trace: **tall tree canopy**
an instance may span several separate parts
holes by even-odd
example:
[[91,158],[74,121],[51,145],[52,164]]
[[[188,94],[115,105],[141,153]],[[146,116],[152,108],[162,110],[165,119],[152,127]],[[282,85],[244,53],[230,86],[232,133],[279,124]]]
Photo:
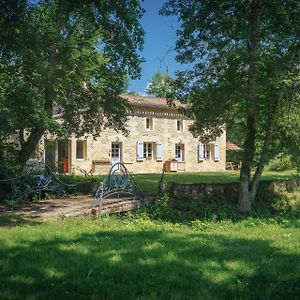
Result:
[[165,98],[171,93],[171,78],[167,71],[165,74],[160,72],[161,71],[157,71],[152,78],[148,84],[147,89],[146,88],[147,93],[154,95],[158,97]]
[[[243,145],[243,155],[240,182],[239,206],[242,212],[249,211],[257,190],[259,180],[264,167],[271,157],[283,149],[299,153],[299,134],[300,124],[299,113],[300,103],[299,94],[300,78],[299,74],[300,66],[299,60],[300,42],[300,2],[296,0],[244,0],[238,1],[226,0],[222,1],[212,0],[169,0],[162,8],[161,13],[165,15],[177,15],[181,25],[177,33],[177,61],[193,66],[185,71],[177,73],[178,96],[190,103],[186,113],[195,120],[190,129],[194,135],[203,140],[213,139],[220,134],[226,125],[228,129],[234,129],[239,140]],[[255,175],[251,176],[251,168],[255,168]]]
[[[77,1],[67,0],[17,1],[1,0],[0,6],[0,127],[2,142],[6,137],[15,132],[19,133],[21,148],[19,152],[19,161],[22,165],[27,161],[43,134],[47,131],[66,136],[73,132],[79,135],[86,133],[99,134],[104,127],[111,127],[117,130],[125,130],[127,104],[120,97],[128,78],[138,78],[140,73],[140,63],[142,59],[139,55],[143,42],[143,30],[138,22],[144,12],[138,0],[119,0],[115,1],[105,0]],[[53,113],[57,106],[63,111],[63,122],[59,123],[53,120]]]

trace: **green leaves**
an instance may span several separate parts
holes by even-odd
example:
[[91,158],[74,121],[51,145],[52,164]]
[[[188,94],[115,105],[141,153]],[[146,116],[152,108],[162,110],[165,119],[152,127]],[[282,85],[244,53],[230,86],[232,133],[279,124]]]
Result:
[[151,80],[148,84],[147,89],[146,88],[147,93],[154,95],[157,97],[166,98],[171,96],[172,92],[172,80],[168,73],[163,74],[159,71],[157,72],[156,72]]
[[[137,78],[140,73],[140,63],[142,59],[139,54],[143,44],[143,30],[138,22],[144,12],[138,0],[98,1],[71,1],[53,0],[35,2],[20,1],[14,4],[9,1],[1,1],[0,6],[0,26],[8,30],[0,32],[0,62],[2,71],[0,77],[0,112],[5,111],[6,115],[1,115],[1,129],[9,132],[28,128],[30,132],[34,132],[36,127],[57,134],[75,133],[79,135],[91,133],[98,136],[104,127],[109,127],[126,132],[125,125],[127,115],[126,104],[120,97],[128,78]],[[58,107],[64,112],[63,121],[59,124],[52,121],[54,107]]]
[[[257,184],[264,167],[275,154],[292,151],[294,155],[300,148],[300,144],[294,133],[299,131],[299,125],[294,118],[285,116],[297,115],[298,108],[293,111],[288,108],[300,106],[299,86],[300,46],[300,12],[299,1],[291,0],[262,1],[258,0],[242,1],[170,0],[163,6],[161,13],[165,15],[177,15],[181,25],[177,33],[176,49],[178,62],[191,65],[188,71],[177,72],[177,93],[187,104],[186,114],[195,120],[190,128],[194,136],[204,141],[213,140],[219,135],[226,124],[228,138],[243,147],[243,154],[241,174],[240,207],[243,211],[250,209],[251,200],[256,195]],[[252,180],[250,169],[256,166],[256,172]]]
[[[227,124],[230,136],[234,137],[234,142],[241,144],[245,137],[246,105],[250,72],[249,65],[250,33],[251,29],[249,25],[250,1],[203,1],[189,0],[183,1],[174,0],[166,2],[161,11],[162,15],[177,15],[181,25],[177,37],[176,47],[178,54],[177,58],[179,62],[186,63],[190,66],[188,70],[177,73],[177,94],[190,104],[190,109],[187,113],[194,118],[195,122],[191,129],[196,136],[214,139],[219,132],[222,124]],[[260,20],[259,31],[259,52],[257,76],[257,99],[253,106],[255,111],[257,131],[257,144],[264,140],[269,117],[272,110],[272,104],[277,94],[282,94],[280,108],[292,100],[299,103],[299,40],[300,24],[299,17],[300,9],[295,0],[283,1],[262,1],[259,7]],[[281,108],[276,119],[276,123],[285,113]]]

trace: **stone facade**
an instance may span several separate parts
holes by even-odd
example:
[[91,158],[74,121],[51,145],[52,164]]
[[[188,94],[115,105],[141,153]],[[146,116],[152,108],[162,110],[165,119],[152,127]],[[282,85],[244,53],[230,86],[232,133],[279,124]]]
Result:
[[[116,133],[113,129],[108,129],[102,132],[99,138],[94,139],[90,136],[77,139],[73,137],[59,146],[59,141],[51,148],[55,149],[54,159],[64,165],[63,171],[75,174],[80,173],[79,169],[96,174],[106,174],[109,170],[114,162],[123,162],[131,173],[161,173],[164,168],[168,171],[202,172],[203,171],[224,171],[226,164],[226,131],[215,141],[213,141],[207,145],[201,145],[197,139],[193,138],[187,127],[193,122],[179,114],[178,109],[159,102],[151,102],[152,98],[142,97],[142,103],[137,101],[131,101],[133,109],[129,118],[127,126],[130,135],[126,137],[120,133]],[[46,154],[45,157],[46,162],[50,156]],[[47,138],[51,141],[51,136]]]

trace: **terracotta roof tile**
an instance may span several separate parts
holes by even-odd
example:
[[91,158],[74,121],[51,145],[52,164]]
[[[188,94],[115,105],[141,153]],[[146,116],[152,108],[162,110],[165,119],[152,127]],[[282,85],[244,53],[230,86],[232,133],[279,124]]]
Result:
[[133,95],[129,94],[125,94],[121,96],[131,104],[134,105],[143,106],[154,107],[158,107],[171,108],[176,109],[183,106],[178,100],[173,101],[173,104],[169,104],[165,98],[156,98],[148,96]]
[[227,142],[226,145],[226,151],[240,151],[243,149],[241,148],[235,144]]

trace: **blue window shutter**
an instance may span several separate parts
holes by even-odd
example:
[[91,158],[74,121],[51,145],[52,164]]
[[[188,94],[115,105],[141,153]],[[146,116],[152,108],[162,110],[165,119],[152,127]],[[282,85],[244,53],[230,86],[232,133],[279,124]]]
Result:
[[199,161],[203,161],[205,157],[204,148],[205,150],[204,145],[205,144],[200,143],[198,147],[198,153]]
[[156,145],[156,157],[157,155],[156,160],[158,161],[162,161],[163,159],[163,147],[161,142],[157,142]]
[[214,144],[214,161],[220,161],[220,157],[219,144]]
[[144,159],[143,150],[144,152],[143,142],[137,142],[137,161],[143,161]]

